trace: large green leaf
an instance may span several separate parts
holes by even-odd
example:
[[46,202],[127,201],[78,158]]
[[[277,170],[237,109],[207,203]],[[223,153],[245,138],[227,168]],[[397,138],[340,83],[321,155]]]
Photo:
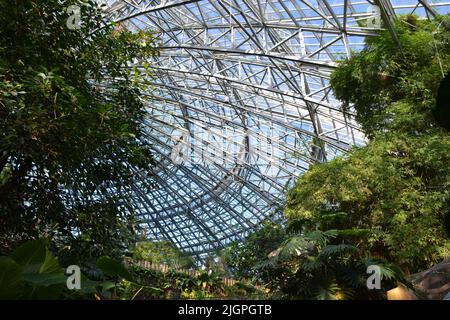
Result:
[[48,286],[57,284],[61,284],[65,285],[67,280],[67,277],[62,272],[60,273],[29,273],[24,275],[24,280],[29,283],[35,285],[44,286]]
[[10,256],[20,266],[23,273],[22,279],[27,284],[25,287],[24,298],[52,298],[57,297],[57,293],[63,289],[67,280],[63,270],[60,266],[57,260],[48,249],[48,242],[44,239],[39,239],[30,241],[22,245],[12,252]]
[[16,298],[19,291],[22,280],[22,269],[13,259],[4,256],[0,256],[0,299],[9,299]]
[[117,277],[123,278],[127,280],[132,281],[132,277],[131,275],[128,271],[121,263],[114,260],[108,257],[104,256],[98,259],[96,264],[99,269],[108,276]]
[[41,273],[53,273],[64,274],[64,271],[59,264],[59,263],[56,258],[52,255],[50,251],[46,247],[46,253],[45,260],[41,265],[39,271]]
[[102,291],[108,290],[116,286],[116,283],[111,281],[98,281],[92,280],[88,278],[83,274],[81,274],[81,292],[84,294],[88,294],[97,292],[99,288]]
[[60,284],[56,284],[47,286],[35,285],[27,285],[23,291],[23,295],[19,298],[30,300],[43,300],[41,299],[49,300],[53,300],[60,299],[61,297],[64,286]]
[[45,262],[46,256],[46,250],[47,242],[44,238],[31,241],[27,242],[15,249],[9,256],[17,263],[23,267],[26,267],[30,265],[39,265]]

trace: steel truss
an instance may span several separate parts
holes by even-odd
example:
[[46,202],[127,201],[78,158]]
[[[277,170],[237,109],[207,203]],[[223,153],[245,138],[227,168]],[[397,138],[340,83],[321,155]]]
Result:
[[200,259],[207,254],[243,237],[264,219],[276,217],[287,188],[313,163],[326,161],[345,152],[352,146],[364,145],[365,138],[354,118],[352,110],[335,99],[329,87],[329,77],[338,60],[346,59],[363,48],[365,37],[375,35],[380,26],[377,15],[395,38],[392,20],[395,14],[415,13],[425,18],[449,12],[450,1],[402,0],[159,0],[150,1],[125,0],[108,2],[108,11],[112,19],[131,30],[153,30],[159,34],[161,55],[151,60],[156,76],[148,79],[153,87],[145,98],[148,104],[147,135],[155,150],[157,163],[154,171],[158,185],[149,195],[136,186],[134,204],[148,230],[150,239],[166,239]]

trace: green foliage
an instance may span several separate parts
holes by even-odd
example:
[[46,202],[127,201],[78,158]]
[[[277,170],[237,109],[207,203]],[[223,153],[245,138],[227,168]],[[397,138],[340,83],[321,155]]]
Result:
[[57,260],[52,254],[49,249],[48,241],[44,239],[39,239],[27,242],[17,248],[7,256],[0,256],[0,299],[94,299],[118,299],[117,292],[121,290],[121,284],[127,281],[136,285],[133,281],[133,278],[126,268],[118,261],[106,257],[102,257],[98,259],[96,264],[98,269],[102,274],[97,280],[91,280],[83,274],[81,276],[81,289],[73,290],[68,290],[66,285],[67,277]]
[[0,298],[5,299],[55,299],[62,296],[66,283],[66,277],[63,270],[48,249],[48,242],[42,239],[26,243],[15,250],[8,256],[0,256]]
[[[101,297],[111,296],[111,290],[116,288],[116,284],[106,279],[94,281],[81,274],[81,289],[77,290],[71,290],[67,289],[67,277],[64,272],[58,261],[52,254],[49,249],[48,240],[40,239],[27,242],[17,248],[7,256],[0,256],[0,299],[92,299],[96,296]],[[97,263],[103,268],[105,273],[109,273],[116,279],[126,273],[126,269],[120,269],[117,262],[109,261],[105,258]]]
[[[269,259],[262,258],[255,267],[255,260],[242,268],[260,274],[270,274],[263,281],[274,297],[308,299],[384,299],[386,291],[400,283],[411,287],[399,266],[407,272],[415,272],[428,267],[450,253],[450,244],[445,234],[445,226],[448,222],[448,205],[450,198],[450,135],[436,125],[432,112],[437,90],[443,74],[450,68],[449,34],[446,28],[450,17],[445,16],[431,22],[418,20],[413,17],[401,18],[396,25],[402,49],[393,41],[387,31],[367,40],[366,48],[341,65],[332,75],[331,84],[338,98],[354,105],[358,119],[371,140],[366,147],[352,149],[346,156],[337,158],[327,163],[313,165],[289,192],[285,212],[290,222],[286,230],[288,238],[269,254]],[[368,290],[366,269],[370,264],[380,267],[383,290]],[[264,235],[254,235],[264,241]]]
[[[66,257],[65,264],[80,263],[80,259],[92,260],[103,254],[117,255],[130,245],[126,242],[134,235],[134,210],[128,205],[133,179],[139,179],[141,189],[153,186],[148,172],[153,163],[150,147],[143,137],[142,121],[145,114],[145,107],[140,96],[140,88],[135,80],[140,76],[139,71],[127,68],[132,60],[143,61],[156,54],[153,34],[143,33],[134,34],[116,25],[106,22],[102,12],[95,1],[50,1],[1,1],[0,7],[0,99],[0,250],[7,252],[24,241],[42,236],[50,237],[54,246]],[[71,30],[65,26],[69,16],[65,10],[71,5],[81,6],[82,24],[80,30]]]
[[289,191],[286,215],[293,219],[309,219],[315,224],[323,213],[324,208],[332,208],[337,212],[346,212],[346,217],[334,226],[343,226],[347,229],[355,228],[373,230],[363,236],[362,246],[370,253],[384,258],[412,271],[417,271],[427,267],[441,259],[443,255],[448,254],[448,246],[443,225],[444,214],[448,209],[450,170],[450,139],[448,135],[437,133],[432,135],[412,136],[397,132],[393,134],[386,134],[373,139],[366,147],[354,150],[345,157],[335,159],[325,164],[313,166],[305,175],[300,178],[296,187]]
[[179,249],[169,242],[165,241],[152,242],[148,241],[144,241],[142,242],[138,242],[134,247],[132,251],[132,255],[133,259],[138,260],[148,261],[155,264],[164,264],[169,266],[173,268],[189,268],[194,266],[194,262],[190,256]]
[[448,15],[438,17],[433,21],[419,20],[414,16],[403,17],[396,22],[396,31],[402,48],[394,41],[388,31],[382,31],[379,36],[366,39],[366,47],[360,52],[353,55],[351,59],[342,62],[339,68],[332,74],[331,85],[337,98],[348,104],[352,103],[357,112],[356,117],[369,137],[373,137],[376,132],[385,130],[387,125],[396,114],[394,109],[387,109],[393,102],[404,100],[413,105],[430,119],[430,110],[434,104],[434,98],[443,75],[450,69],[450,34],[448,30],[450,19]]
[[346,243],[353,245],[365,255],[375,257],[396,264],[407,272],[416,272],[429,267],[450,254],[450,246],[445,233],[444,221],[450,197],[450,135],[436,124],[431,112],[442,74],[450,68],[448,16],[442,16],[433,21],[419,21],[412,16],[399,19],[397,26],[401,49],[392,41],[385,31],[378,37],[368,39],[366,47],[363,51],[342,64],[333,74],[331,84],[338,98],[348,102],[354,103],[358,118],[371,139],[367,146],[351,150],[346,156],[337,158],[327,163],[314,165],[298,181],[295,187],[289,192],[285,213],[291,220],[298,220],[303,232],[317,230],[339,229],[349,235],[349,231],[354,234]]
[[8,257],[4,256],[0,256],[0,299],[6,299],[15,297],[18,293],[21,283],[23,280],[23,276],[21,268],[14,260]]
[[263,298],[264,292],[248,283],[240,282],[230,286],[225,285],[221,275],[215,272],[205,271],[193,276],[171,269],[167,272],[163,272],[151,270],[132,265],[126,266],[120,262],[105,256],[99,258],[96,263],[97,273],[93,281],[84,274],[81,274],[81,289],[69,290],[66,285],[67,279],[63,269],[51,253],[49,249],[48,240],[39,239],[24,243],[7,256],[0,256],[0,299],[115,299],[191,299],[205,299],[231,297],[248,298]]
[[123,279],[131,281],[132,277],[130,273],[128,271],[122,264],[117,261],[105,256],[102,256],[97,260],[96,265],[105,275],[115,278],[123,278]]
[[195,276],[193,276],[171,269],[167,272],[163,272],[147,269],[137,266],[133,266],[129,268],[134,282],[126,281],[121,282],[118,288],[119,297],[123,299],[207,299],[227,298],[254,299],[266,297],[263,291],[248,283],[238,282],[231,286],[225,285],[220,274],[213,272],[202,272]]
[[[317,230],[304,232],[305,222],[294,221],[289,230],[294,233],[275,251],[271,254],[269,259],[259,264],[258,269],[268,271],[276,277],[270,278],[266,286],[270,288],[274,297],[283,298],[330,300],[343,299],[384,299],[386,290],[392,289],[399,282],[409,287],[411,286],[402,273],[396,266],[381,260],[368,257],[359,247],[360,243],[355,242],[355,237],[359,237],[367,231],[363,230],[328,229],[317,220]],[[366,282],[368,277],[366,270],[369,265],[377,265],[381,270],[382,289],[373,291],[368,290]],[[322,216],[319,220],[323,220]]]
[[225,285],[221,275],[215,272],[205,271],[193,276],[170,268],[168,272],[155,271],[132,265],[126,266],[120,262],[105,256],[99,258],[96,263],[97,273],[93,281],[84,274],[81,274],[81,290],[68,290],[66,286],[67,277],[56,259],[50,252],[47,240],[39,239],[24,243],[7,256],[0,256],[0,299],[111,299],[115,300],[120,299],[198,299],[229,298],[252,299],[265,297],[264,292],[248,283],[238,282],[232,285]]
[[262,272],[255,267],[262,262],[267,260],[269,254],[276,249],[287,237],[285,229],[281,225],[267,221],[263,222],[262,226],[248,236],[244,242],[234,242],[225,249],[224,258],[227,268],[234,277],[253,279],[264,283],[268,281],[272,275],[269,273]]

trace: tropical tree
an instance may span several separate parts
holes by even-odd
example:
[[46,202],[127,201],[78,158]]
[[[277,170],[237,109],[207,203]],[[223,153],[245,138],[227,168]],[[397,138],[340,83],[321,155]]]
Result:
[[[261,270],[272,275],[265,284],[272,292],[272,296],[281,298],[294,299],[334,300],[351,299],[385,299],[387,290],[393,289],[399,283],[411,288],[411,283],[406,280],[402,271],[395,265],[382,260],[371,257],[358,247],[358,242],[354,240],[366,231],[362,229],[327,229],[310,231],[305,233],[301,227],[297,229],[300,225],[297,221],[289,227],[291,235],[277,250],[270,254],[268,259],[256,267]],[[368,286],[368,271],[375,267],[379,273],[380,288],[373,288]],[[332,221],[340,214],[325,214],[321,218]]]
[[[0,250],[7,252],[28,239],[43,237],[51,239],[53,247],[60,251],[69,251],[73,258],[98,256],[105,253],[114,254],[129,246],[127,240],[134,232],[134,212],[130,203],[133,181],[138,178],[144,190],[152,185],[150,171],[152,165],[151,148],[143,137],[142,121],[146,110],[136,80],[140,72],[129,68],[131,61],[143,61],[156,54],[154,35],[149,33],[132,33],[113,23],[108,22],[102,9],[96,1],[50,0],[46,1],[1,1],[0,6],[0,125]],[[79,6],[81,15],[81,25],[70,26],[68,8],[73,5]]]
[[227,269],[234,277],[248,279],[253,279],[261,283],[266,283],[276,276],[276,273],[271,272],[272,270],[258,268],[259,264],[267,261],[269,254],[277,249],[287,238],[287,234],[285,229],[281,224],[268,221],[262,223],[261,227],[250,233],[244,241],[237,241],[229,245],[223,252],[224,260]]
[[[345,221],[348,217],[344,213],[331,210],[323,210],[320,214],[310,219],[300,219],[292,220],[287,227],[277,224],[267,222],[264,227],[254,232],[242,244],[234,244],[227,248],[226,262],[236,278],[252,278],[269,290],[270,298],[278,299],[386,299],[386,291],[401,283],[406,286],[411,287],[410,283],[406,280],[402,271],[395,265],[380,258],[370,256],[360,245],[364,238],[372,230],[360,228],[347,229]],[[370,266],[376,267],[380,274],[380,288],[376,290],[369,289],[367,285],[368,275],[367,271]]]
[[[435,99],[440,83],[449,69],[450,61],[450,15],[439,16],[434,20],[419,20],[418,16],[408,15],[396,20],[396,32],[399,42],[393,40],[391,34],[386,31],[381,32],[377,37],[367,37],[365,47],[361,52],[352,54],[352,58],[341,62],[340,66],[333,73],[331,77],[331,83],[335,96],[349,106],[350,104],[356,109],[356,118],[363,128],[367,136],[371,138],[377,133],[382,131],[391,130],[390,124],[396,117],[397,108],[392,108],[393,103],[400,101],[407,102],[414,106],[415,112],[409,117],[407,125],[413,124],[416,120],[414,116],[426,117],[426,122],[419,122],[429,128],[434,126],[435,122],[431,120],[432,115],[430,111],[435,105]],[[414,125],[411,130],[415,129]]]
[[[445,218],[449,211],[450,197],[450,134],[440,127],[433,116],[433,109],[439,84],[450,68],[449,16],[440,16],[434,21],[421,21],[411,15],[398,20],[396,24],[400,46],[392,40],[387,31],[381,32],[380,36],[368,39],[365,49],[341,65],[332,76],[331,84],[338,98],[354,105],[359,119],[371,139],[365,147],[352,149],[347,155],[323,164],[313,165],[308,172],[299,179],[296,186],[289,192],[285,215],[292,220],[306,220],[315,221],[325,211],[340,213],[344,216],[329,228],[339,227],[347,229],[368,229],[366,233],[360,235],[350,243],[368,255],[383,259],[398,265],[406,272],[415,272],[428,267],[450,254],[450,247],[445,232]],[[318,225],[310,224],[303,232],[315,231]]]

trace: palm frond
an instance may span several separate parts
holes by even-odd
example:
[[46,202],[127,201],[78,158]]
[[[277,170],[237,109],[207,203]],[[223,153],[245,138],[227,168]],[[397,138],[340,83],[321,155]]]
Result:
[[338,298],[337,294],[341,289],[335,279],[324,279],[323,283],[318,284],[318,286],[315,291],[315,296],[314,298],[318,300],[337,300]]
[[287,225],[286,232],[289,234],[300,234],[303,230],[306,227],[311,225],[312,221],[309,219],[297,219],[290,221],[290,222],[288,226]]
[[280,249],[278,253],[278,258],[282,260],[290,259],[293,257],[297,257],[310,251],[312,247],[312,245],[305,237],[301,236],[294,236],[284,242]]
[[327,245],[322,249],[320,254],[322,255],[329,256],[339,256],[348,253],[357,253],[360,251],[359,250],[356,246],[348,244],[338,244],[336,245]]
[[380,274],[380,279],[383,280],[393,282],[393,283],[398,282],[402,284],[408,288],[412,289],[414,288],[411,282],[407,280],[404,274],[401,269],[397,266],[393,264],[378,260],[373,259],[369,258],[364,261],[366,267],[371,266],[369,265],[374,265],[378,266]]
[[343,280],[347,287],[356,288],[365,287],[366,285],[367,276],[363,268],[359,268],[357,264],[338,265],[335,270],[337,277]]
[[335,238],[337,235],[337,230],[329,230],[325,231],[315,230],[304,235],[304,238],[317,244],[319,248],[326,246],[330,239]]
[[326,264],[317,256],[308,256],[303,262],[301,266],[302,271],[306,272],[304,273],[309,273],[316,274],[322,271],[322,270],[326,268]]

